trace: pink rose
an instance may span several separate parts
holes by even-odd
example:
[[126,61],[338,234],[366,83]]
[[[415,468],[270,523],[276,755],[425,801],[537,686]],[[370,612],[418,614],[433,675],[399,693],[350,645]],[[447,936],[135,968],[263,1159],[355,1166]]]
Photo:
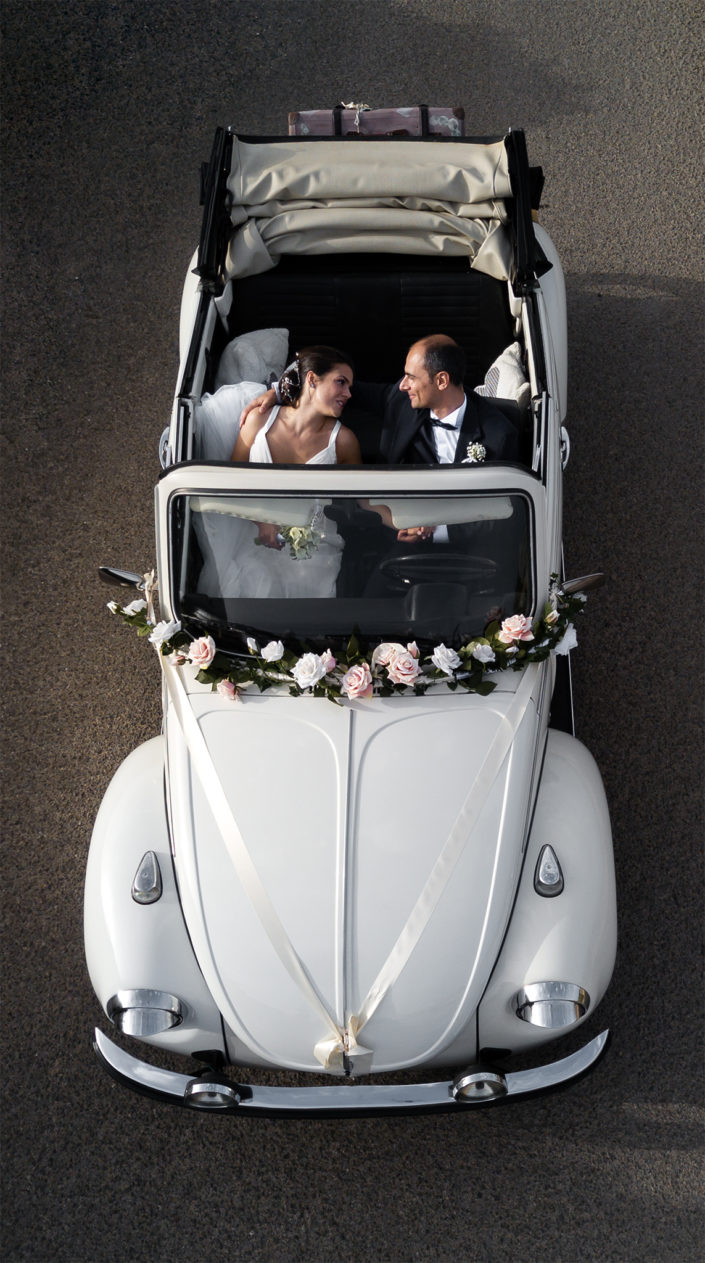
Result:
[[204,636],[192,642],[188,649],[188,657],[189,661],[200,669],[205,669],[212,663],[216,650],[215,642],[211,636]]
[[341,680],[341,688],[349,699],[362,698],[368,698],[372,696],[373,691],[371,671],[368,663],[364,662],[350,668]]
[[409,651],[403,651],[393,656],[387,670],[388,677],[393,683],[403,685],[411,685],[421,673],[418,663]]
[[410,653],[413,658],[418,659],[419,657],[419,651],[417,643],[415,642],[408,643],[406,647],[408,652]]
[[395,656],[401,653],[405,652],[403,645],[393,642],[384,642],[375,648],[372,654],[371,663],[373,672],[377,666],[388,667]]
[[238,692],[235,686],[231,681],[224,679],[217,684],[217,692],[222,696],[234,701],[238,700]]
[[326,675],[334,670],[337,664],[336,660],[328,647],[321,656],[321,660],[324,666]]
[[504,644],[510,645],[515,641],[528,641],[533,640],[533,636],[531,619],[521,614],[517,614],[503,620],[497,638]]

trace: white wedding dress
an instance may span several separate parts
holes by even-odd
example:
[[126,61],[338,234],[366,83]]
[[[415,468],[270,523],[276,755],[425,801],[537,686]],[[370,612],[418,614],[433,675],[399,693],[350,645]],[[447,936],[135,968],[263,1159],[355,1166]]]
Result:
[[[266,437],[274,422],[280,410],[280,406],[278,405],[272,408],[267,422],[257,434],[250,450],[249,461],[258,463],[269,464],[274,464]],[[336,465],[336,441],[342,423],[338,420],[333,427],[327,445],[307,461],[305,465]]]
[[[343,542],[332,521],[326,517],[319,501],[312,500],[308,525],[320,539],[309,557],[292,557],[287,543],[280,551],[255,543],[259,536],[257,524],[251,520],[223,514],[210,514],[199,534],[202,545],[207,542],[207,554],[199,581],[199,589],[206,594],[245,598],[310,597],[330,598],[335,596],[337,578],[341,562]],[[264,464],[274,464],[266,437],[279,411],[278,405],[271,412],[267,422],[258,433],[250,450],[249,461]],[[336,461],[336,440],[341,424],[338,420],[332,430],[326,446],[307,461],[306,465],[334,465]],[[292,524],[283,522],[277,524],[282,528]]]

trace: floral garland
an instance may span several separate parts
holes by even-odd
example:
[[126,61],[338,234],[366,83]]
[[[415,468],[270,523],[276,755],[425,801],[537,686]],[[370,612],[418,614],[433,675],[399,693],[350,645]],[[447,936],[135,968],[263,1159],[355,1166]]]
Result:
[[581,593],[565,594],[558,585],[558,575],[552,575],[549,596],[541,615],[533,621],[522,613],[489,623],[482,637],[475,637],[457,649],[439,643],[430,655],[422,657],[416,643],[382,642],[370,651],[363,648],[354,634],[336,658],[329,648],[321,654],[310,652],[298,654],[276,639],[261,647],[254,638],[247,638],[249,660],[220,653],[210,634],[193,640],[177,620],[156,622],[152,604],[153,572],[145,576],[147,600],[137,599],[124,608],[111,600],[107,608],[133,627],[175,665],[192,664],[197,670],[196,679],[234,701],[252,684],[261,692],[273,687],[287,687],[292,696],[313,695],[335,701],[401,694],[423,695],[430,686],[443,682],[449,689],[488,695],[497,684],[486,676],[507,669],[520,670],[527,665],[545,660],[552,653],[566,655],[578,644],[573,619],[582,612],[586,597]]

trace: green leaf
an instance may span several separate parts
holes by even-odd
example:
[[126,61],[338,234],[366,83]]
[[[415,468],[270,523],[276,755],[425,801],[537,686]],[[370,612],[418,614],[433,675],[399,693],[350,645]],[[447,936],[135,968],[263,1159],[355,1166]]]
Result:
[[202,668],[197,672],[196,679],[198,682],[206,684],[217,684],[223,678],[222,673]]

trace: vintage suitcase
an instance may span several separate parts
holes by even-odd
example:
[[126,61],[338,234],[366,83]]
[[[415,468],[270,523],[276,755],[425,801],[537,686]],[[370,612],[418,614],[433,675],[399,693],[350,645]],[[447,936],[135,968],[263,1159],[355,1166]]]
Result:
[[373,109],[363,104],[350,103],[346,105],[341,104],[330,110],[320,110],[293,112],[288,114],[288,127],[289,135],[331,136],[356,134],[370,136],[418,136],[431,135],[460,137],[464,135],[464,109],[457,107],[431,107],[423,105],[404,108]]

